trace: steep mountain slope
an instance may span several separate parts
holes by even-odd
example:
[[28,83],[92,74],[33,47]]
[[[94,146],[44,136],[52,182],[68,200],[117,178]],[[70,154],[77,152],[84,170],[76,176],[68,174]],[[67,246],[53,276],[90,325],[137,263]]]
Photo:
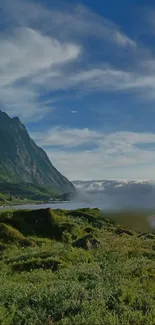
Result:
[[0,111],[0,182],[11,182],[15,183],[22,182],[26,182],[39,185],[50,188],[60,193],[73,192],[75,189],[71,182],[58,172],[56,168],[52,165],[46,153],[42,149],[38,147],[35,143],[30,137],[24,125],[20,121],[18,117],[11,118],[4,112]]

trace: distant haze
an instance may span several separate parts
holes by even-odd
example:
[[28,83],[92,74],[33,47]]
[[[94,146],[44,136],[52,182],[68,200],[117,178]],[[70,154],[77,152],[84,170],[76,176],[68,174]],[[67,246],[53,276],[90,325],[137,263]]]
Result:
[[106,209],[106,208],[111,209],[136,209],[134,208],[143,209],[155,209],[155,182],[151,181],[133,181],[101,180],[93,181],[73,181],[78,193],[78,199],[86,201],[95,204],[101,208]]

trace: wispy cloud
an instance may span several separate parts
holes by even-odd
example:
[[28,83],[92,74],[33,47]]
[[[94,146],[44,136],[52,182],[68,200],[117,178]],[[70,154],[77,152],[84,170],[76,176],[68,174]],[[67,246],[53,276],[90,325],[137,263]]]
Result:
[[55,127],[53,127],[53,128],[44,133],[40,132],[35,132],[31,133],[31,135],[36,142],[41,146],[63,146],[68,148],[71,147],[73,148],[77,146],[82,144],[86,144],[90,142],[96,143],[96,140],[100,138],[101,136],[97,131],[93,131],[87,128],[82,129],[62,128],[59,126]]
[[0,69],[1,73],[0,84],[1,86],[5,86],[26,77],[31,77],[36,74],[43,70],[50,69],[52,70],[53,66],[66,63],[71,60],[76,59],[80,52],[80,48],[78,46],[71,44],[65,44],[58,42],[58,41],[40,33],[40,32],[27,28],[16,28],[12,36],[9,35],[7,39],[0,38]]
[[53,24],[59,31],[63,30],[62,37],[74,37],[82,39],[83,38],[95,37],[95,38],[104,40],[109,43],[113,43],[121,47],[125,47],[127,46],[135,48],[137,43],[129,37],[124,33],[121,30],[118,26],[109,20],[93,12],[87,7],[80,5],[75,6],[68,6],[67,10],[63,11],[64,10],[52,10],[51,15]]
[[38,121],[45,115],[49,112],[49,109],[51,111],[55,109],[54,102],[49,105],[45,102],[47,101],[40,102],[39,95],[34,90],[27,86],[25,87],[11,85],[11,86],[4,87],[0,88],[0,105],[3,110],[5,109],[7,113],[11,116],[12,115],[21,117],[21,118],[24,122],[33,121]]
[[133,71],[127,71],[113,68],[109,66],[94,68],[87,70],[83,70],[76,72],[69,72],[66,80],[66,71],[61,70],[61,72],[54,75],[52,72],[48,72],[37,77],[36,76],[35,82],[40,85],[44,82],[45,87],[52,92],[59,90],[75,89],[83,93],[83,96],[90,93],[95,92],[103,92],[101,91],[112,93],[120,92],[135,93],[141,98],[148,100],[154,99],[155,95],[155,82],[154,65],[154,61],[143,61],[140,66],[137,67],[137,70]]
[[39,97],[41,93],[40,89],[32,81],[34,76],[44,74],[49,69],[51,74],[55,75],[54,68],[56,65],[58,67],[75,59],[80,55],[80,47],[69,43],[62,43],[37,31],[27,28],[16,28],[12,34],[13,35],[7,35],[7,38],[0,37],[0,49],[1,47],[0,56],[0,101],[2,106],[9,112],[12,110],[13,114],[18,114],[23,117],[31,117],[37,113],[39,117],[41,109],[44,115],[49,108],[41,102]]
[[38,3],[34,3],[33,1],[17,0],[1,0],[1,8],[8,18],[8,15],[11,22],[15,23],[21,26],[33,26],[33,28],[40,28],[45,31],[49,33],[56,34],[57,38],[70,39],[80,39],[87,37],[94,37],[99,39],[103,39],[110,43],[114,43],[121,47],[136,47],[136,42],[129,37],[122,31],[120,27],[115,24],[111,21],[93,12],[87,7],[83,5],[78,4],[72,5],[68,2],[59,2],[58,5],[52,4],[53,6],[52,11],[43,6]]
[[[102,69],[99,64],[94,68],[91,67],[83,69],[83,65],[88,66],[86,57],[90,54],[89,49],[85,48],[85,39],[98,40],[98,45],[103,41],[119,48],[126,47],[134,52],[137,46],[136,42],[126,35],[119,27],[108,20],[94,13],[86,7],[81,5],[73,6],[66,3],[64,11],[63,3],[50,9],[31,1],[26,1],[10,0],[6,1],[2,0],[0,5],[1,13],[1,19],[4,28],[1,32],[0,37],[0,95],[1,93],[0,102],[3,109],[12,114],[18,114],[23,118],[33,118],[36,114],[41,117],[50,109],[46,104],[40,101],[40,94],[51,91],[51,97],[54,91],[68,90],[76,87],[80,92],[82,87],[86,93],[89,91],[100,91],[99,83],[103,85],[102,89],[115,90],[115,83],[124,84],[124,79],[128,78],[126,72],[113,70]],[[87,87],[83,87],[84,83],[87,83]]]

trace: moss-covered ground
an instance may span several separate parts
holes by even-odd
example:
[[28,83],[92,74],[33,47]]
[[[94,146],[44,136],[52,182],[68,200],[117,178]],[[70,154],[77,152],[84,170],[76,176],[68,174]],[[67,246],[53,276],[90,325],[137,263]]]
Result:
[[84,209],[73,211],[52,210],[51,209],[31,211],[13,211],[1,212],[0,217],[0,325],[7,325],[92,325],[155,325],[155,236],[147,224],[144,216],[127,212],[117,213],[102,213],[97,209]]

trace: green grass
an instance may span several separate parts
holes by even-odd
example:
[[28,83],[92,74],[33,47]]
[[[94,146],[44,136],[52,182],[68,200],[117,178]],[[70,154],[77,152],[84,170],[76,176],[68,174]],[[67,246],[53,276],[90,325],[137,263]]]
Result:
[[0,181],[0,205],[6,205],[17,204],[21,204],[29,202],[49,201],[50,198],[56,198],[58,197],[58,193],[49,188],[45,188],[38,185],[36,185],[29,183],[10,183]]
[[[132,212],[110,213],[106,212],[102,215],[98,209],[83,209],[72,211],[54,210],[47,209],[34,211],[9,211],[0,213],[0,325],[42,325],[47,324],[48,315],[52,316],[54,325],[155,325],[155,233],[146,234],[149,229],[144,213]],[[129,232],[120,232],[120,228],[129,230]],[[97,240],[97,246],[92,243]],[[139,228],[142,222],[142,229]]]

